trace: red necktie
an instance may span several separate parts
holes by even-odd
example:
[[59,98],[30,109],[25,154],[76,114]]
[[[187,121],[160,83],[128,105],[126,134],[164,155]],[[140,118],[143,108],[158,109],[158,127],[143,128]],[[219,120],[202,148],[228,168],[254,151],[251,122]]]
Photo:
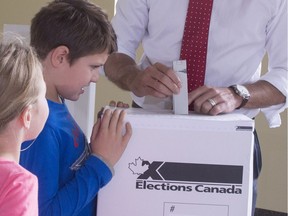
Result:
[[[213,0],[189,0],[189,3],[186,18],[182,43],[180,58],[182,60],[186,60],[187,64],[187,71],[188,89],[188,93],[195,89],[204,84],[204,80],[206,67],[206,61],[209,29],[211,14],[212,10]],[[188,109],[192,109],[191,105]]]

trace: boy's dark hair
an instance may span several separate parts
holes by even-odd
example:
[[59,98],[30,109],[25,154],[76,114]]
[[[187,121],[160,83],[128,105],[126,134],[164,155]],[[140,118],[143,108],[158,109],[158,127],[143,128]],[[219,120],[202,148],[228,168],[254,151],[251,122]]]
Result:
[[38,12],[32,20],[31,29],[31,44],[35,49],[40,59],[43,61],[51,50],[59,46],[63,45],[69,48],[69,60],[71,65],[78,58],[92,54],[101,53],[107,49],[109,54],[117,50],[116,36],[111,24],[106,13],[101,8],[90,2],[85,0],[55,0],[44,7]]

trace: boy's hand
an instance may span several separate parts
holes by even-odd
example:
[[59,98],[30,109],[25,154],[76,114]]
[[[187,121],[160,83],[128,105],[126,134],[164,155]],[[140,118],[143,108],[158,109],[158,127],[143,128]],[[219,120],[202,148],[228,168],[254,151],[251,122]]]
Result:
[[112,99],[109,103],[109,106],[114,107],[125,108],[129,108],[129,104],[125,103],[121,101],[118,101],[117,103],[113,100]]
[[102,157],[109,165],[114,166],[120,158],[125,149],[132,134],[132,128],[129,122],[125,123],[125,132],[123,135],[124,123],[124,119],[126,112],[123,110],[116,109],[112,112],[110,109],[106,109],[101,120],[99,117],[95,125],[94,125],[91,137],[91,149],[93,153]]

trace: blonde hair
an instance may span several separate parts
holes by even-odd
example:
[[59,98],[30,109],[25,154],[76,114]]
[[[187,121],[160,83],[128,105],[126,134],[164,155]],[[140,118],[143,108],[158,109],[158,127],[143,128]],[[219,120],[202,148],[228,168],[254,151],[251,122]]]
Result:
[[25,44],[21,38],[16,38],[9,42],[0,42],[0,131],[4,129],[10,121],[16,117],[28,106],[36,102],[40,91],[40,87],[39,82],[43,79],[41,63],[39,61],[34,51],[30,46]]

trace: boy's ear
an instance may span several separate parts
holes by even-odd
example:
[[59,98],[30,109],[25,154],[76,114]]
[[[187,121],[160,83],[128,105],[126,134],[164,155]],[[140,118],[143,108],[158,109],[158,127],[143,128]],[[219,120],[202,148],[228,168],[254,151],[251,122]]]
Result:
[[52,49],[51,59],[52,65],[55,67],[61,66],[64,63],[68,62],[68,60],[69,48],[65,46],[60,46],[56,47],[53,51]]
[[22,112],[20,116],[21,121],[23,125],[26,129],[29,129],[31,124],[32,116],[32,112],[31,114],[32,109],[32,105],[29,105],[29,106],[25,108]]

